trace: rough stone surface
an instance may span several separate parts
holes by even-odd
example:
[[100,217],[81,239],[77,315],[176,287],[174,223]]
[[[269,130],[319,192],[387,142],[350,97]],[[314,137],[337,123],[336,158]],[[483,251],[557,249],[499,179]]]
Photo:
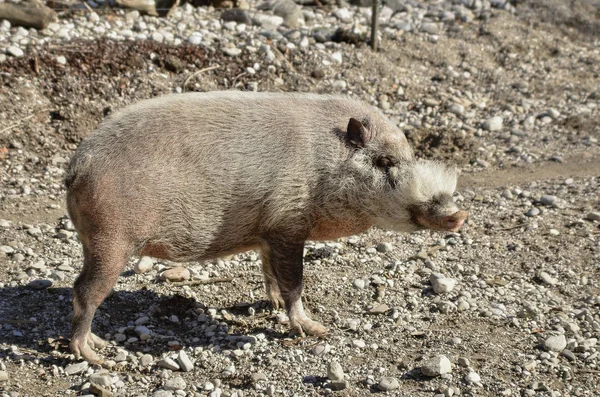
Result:
[[551,336],[547,338],[544,342],[544,348],[547,350],[556,352],[560,352],[564,350],[567,346],[567,342],[565,336],[566,335],[554,335],[556,336]]
[[165,271],[161,275],[161,279],[166,281],[173,282],[178,282],[185,281],[189,279],[191,275],[188,269],[183,267],[176,267]]
[[421,367],[421,371],[425,376],[434,377],[442,375],[451,372],[451,362],[446,356],[442,355],[438,355],[431,358],[424,362]]

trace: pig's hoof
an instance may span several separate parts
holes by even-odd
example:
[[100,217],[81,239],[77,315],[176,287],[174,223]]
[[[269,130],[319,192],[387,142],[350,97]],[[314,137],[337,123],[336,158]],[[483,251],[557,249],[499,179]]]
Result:
[[324,326],[318,322],[314,321],[309,318],[304,318],[306,319],[299,320],[293,322],[293,327],[301,336],[305,333],[309,335],[318,336],[324,336],[328,334],[328,329]]
[[267,282],[266,287],[266,292],[269,299],[270,300],[274,310],[285,309],[285,303],[277,286],[272,283]]
[[103,360],[95,353],[93,349],[99,349],[105,347],[106,343],[100,338],[95,335],[90,333],[86,340],[76,339],[72,340],[70,344],[71,350],[77,359],[83,358],[91,364],[102,364]]
[[281,309],[285,309],[285,304],[283,299],[280,294],[279,292],[275,293],[271,292],[269,295],[269,298],[274,309],[277,310]]

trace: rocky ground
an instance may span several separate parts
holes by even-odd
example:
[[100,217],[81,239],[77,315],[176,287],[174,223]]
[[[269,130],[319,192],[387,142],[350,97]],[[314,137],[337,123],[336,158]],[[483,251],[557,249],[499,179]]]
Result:
[[[600,387],[600,85],[600,5],[593,1],[420,1],[388,0],[380,13],[381,50],[375,54],[365,44],[371,12],[368,2],[296,5],[286,0],[263,3],[240,0],[233,9],[183,4],[168,17],[153,17],[115,8],[114,4],[89,0],[87,6],[59,11],[59,20],[41,32],[0,22],[0,335],[0,391],[2,396],[117,395],[300,396],[330,394],[357,396],[379,393],[403,396],[596,396]],[[137,100],[171,92],[219,89],[340,93],[356,96],[382,109],[404,131],[419,155],[456,162],[463,170],[456,199],[470,214],[467,225],[457,234],[422,232],[404,235],[378,230],[333,242],[309,244],[306,249],[306,302],[314,317],[331,328],[325,339],[291,337],[283,311],[272,311],[265,300],[258,256],[252,252],[205,263],[176,264],[135,257],[110,296],[98,311],[92,328],[111,343],[99,353],[108,361],[100,368],[75,360],[67,349],[72,286],[81,264],[80,244],[66,213],[61,179],[69,154],[106,114]]]

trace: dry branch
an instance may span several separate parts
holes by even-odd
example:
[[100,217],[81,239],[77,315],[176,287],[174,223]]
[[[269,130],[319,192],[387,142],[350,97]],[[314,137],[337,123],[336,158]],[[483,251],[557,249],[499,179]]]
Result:
[[203,280],[198,280],[183,282],[178,282],[170,283],[171,285],[178,286],[186,286],[203,285],[220,283],[231,282],[233,281],[233,278],[229,277],[223,277],[219,278],[215,278]]

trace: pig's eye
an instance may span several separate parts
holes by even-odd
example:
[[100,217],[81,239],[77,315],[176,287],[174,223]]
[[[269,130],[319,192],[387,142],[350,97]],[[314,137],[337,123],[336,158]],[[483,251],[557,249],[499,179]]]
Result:
[[376,162],[376,165],[380,168],[384,169],[385,170],[396,165],[396,160],[388,156],[382,156],[384,157],[379,157]]
[[395,189],[397,184],[392,171],[391,172],[391,168],[397,166],[397,161],[393,158],[386,156],[377,159],[376,164],[386,175],[389,183],[392,188]]

